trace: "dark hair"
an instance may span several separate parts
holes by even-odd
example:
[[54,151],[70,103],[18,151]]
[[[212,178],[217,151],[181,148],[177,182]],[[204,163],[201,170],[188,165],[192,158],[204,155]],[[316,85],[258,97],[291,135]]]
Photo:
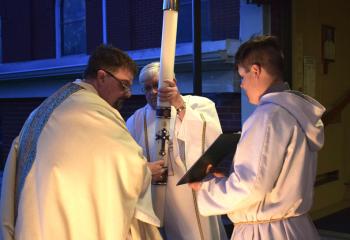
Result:
[[274,36],[253,36],[251,39],[241,45],[236,53],[235,58],[235,67],[237,71],[238,65],[242,66],[247,72],[252,64],[256,64],[262,67],[270,74],[278,77],[283,79],[284,58],[283,53],[279,44],[278,39]]
[[110,71],[114,71],[120,68],[125,68],[129,70],[133,75],[136,75],[137,69],[135,62],[124,52],[119,49],[114,47],[111,45],[107,45],[101,44],[103,45],[98,46],[95,50],[91,55],[89,59],[88,64],[84,72],[84,78],[92,77],[95,78],[97,74],[97,71],[101,69],[105,69]]

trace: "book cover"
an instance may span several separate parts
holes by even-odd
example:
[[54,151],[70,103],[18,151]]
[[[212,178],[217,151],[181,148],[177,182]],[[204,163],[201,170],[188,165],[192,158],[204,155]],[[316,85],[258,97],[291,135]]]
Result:
[[198,182],[204,179],[208,175],[207,171],[207,167],[211,164],[213,166],[213,170],[224,173],[226,176],[229,175],[231,168],[233,157],[235,153],[237,145],[239,141],[240,137],[240,133],[224,133],[218,136],[218,137],[213,143],[204,153],[192,166],[178,182],[177,185],[194,182]]

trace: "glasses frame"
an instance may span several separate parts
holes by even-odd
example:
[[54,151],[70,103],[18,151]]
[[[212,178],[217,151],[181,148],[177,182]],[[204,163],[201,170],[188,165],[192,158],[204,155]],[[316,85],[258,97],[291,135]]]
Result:
[[152,86],[145,86],[147,87],[143,86],[141,89],[141,91],[144,93],[149,93],[153,91],[154,90],[158,90],[159,84],[158,86],[158,82],[157,84],[153,84]]
[[104,69],[100,69],[105,72],[111,77],[118,82],[119,82],[122,87],[124,91],[131,92],[131,84],[126,80],[120,79],[114,76],[114,74],[113,74],[109,71]]

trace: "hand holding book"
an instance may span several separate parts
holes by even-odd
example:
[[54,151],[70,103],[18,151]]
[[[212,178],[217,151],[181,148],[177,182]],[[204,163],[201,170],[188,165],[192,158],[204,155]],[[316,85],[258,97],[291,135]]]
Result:
[[[221,178],[225,177],[225,174],[221,172],[217,171],[213,168],[213,165],[209,164],[207,168],[206,173],[207,175],[211,173],[214,177]],[[197,191],[200,189],[202,182],[191,182],[187,184],[194,190]]]
[[[240,134],[229,134],[221,134],[214,142],[205,152],[192,166],[180,180],[177,184],[178,185],[189,183],[199,182],[206,178],[209,173],[215,173],[212,175],[220,177],[230,175],[233,157],[236,149],[236,145],[237,145],[240,138]],[[221,173],[221,175],[218,174]]]

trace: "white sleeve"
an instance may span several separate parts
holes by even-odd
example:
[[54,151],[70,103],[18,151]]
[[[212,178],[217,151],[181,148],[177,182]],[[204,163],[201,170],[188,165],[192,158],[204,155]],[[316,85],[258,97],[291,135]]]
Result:
[[185,138],[187,130],[193,129],[195,122],[202,123],[203,121],[202,117],[204,117],[206,124],[207,129],[206,134],[206,141],[207,148],[215,140],[222,131],[218,115],[216,110],[215,103],[207,98],[195,96],[185,96],[184,98],[187,106],[184,118],[183,118],[181,126],[179,132],[179,138]]
[[206,125],[205,130],[205,143],[204,150],[208,148],[222,132],[220,123],[214,102],[208,99],[203,97],[193,96],[185,96],[184,99],[186,103],[186,110],[185,115],[180,125],[178,133],[177,138],[185,142],[186,142],[186,161],[189,168],[202,154],[202,136],[204,120]]

